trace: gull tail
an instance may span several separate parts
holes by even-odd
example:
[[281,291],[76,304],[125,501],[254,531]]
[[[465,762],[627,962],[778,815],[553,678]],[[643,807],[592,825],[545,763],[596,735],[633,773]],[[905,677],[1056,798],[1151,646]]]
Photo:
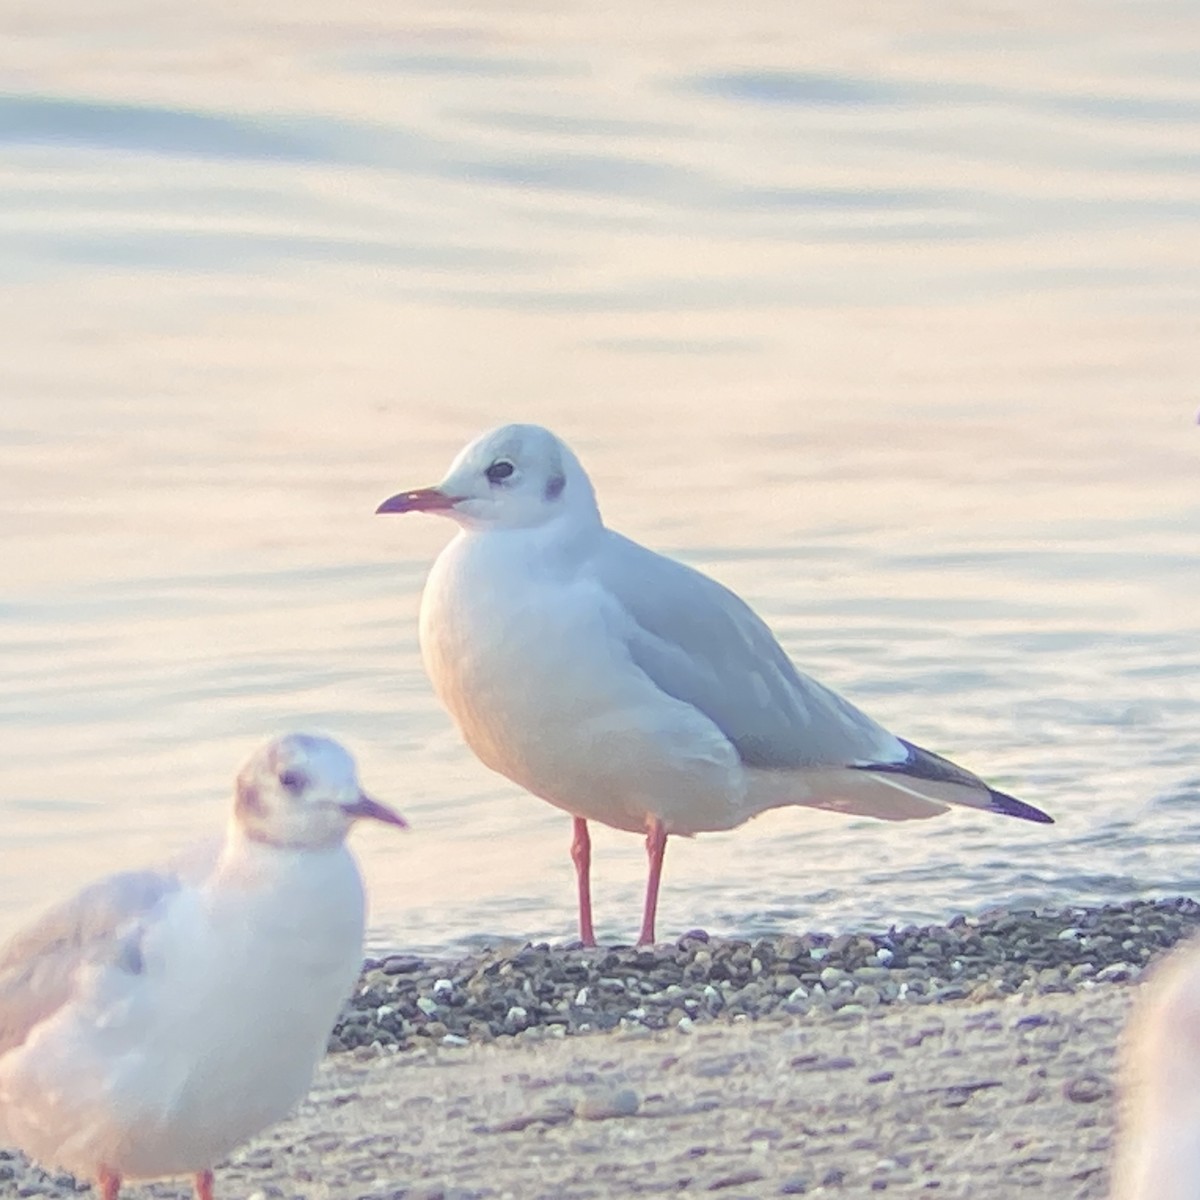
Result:
[[1046,813],[1031,805],[998,790],[988,787],[989,798],[991,802],[988,807],[990,812],[1043,824],[1054,824],[1054,819]]
[[929,798],[981,809],[1042,824],[1054,824],[1053,818],[1037,808],[989,786],[980,778],[942,757],[899,738],[907,752],[906,757],[896,762],[856,764],[852,769],[870,773],[882,782],[889,782],[905,791],[910,789],[919,795],[928,795],[926,785],[935,785]]
[[750,769],[746,809],[739,818],[771,808],[796,805],[890,821],[929,819],[959,805],[1043,824],[1053,824],[1053,819],[1037,808],[993,788],[972,773],[935,754],[899,739],[905,756],[894,761],[819,766],[790,770]]

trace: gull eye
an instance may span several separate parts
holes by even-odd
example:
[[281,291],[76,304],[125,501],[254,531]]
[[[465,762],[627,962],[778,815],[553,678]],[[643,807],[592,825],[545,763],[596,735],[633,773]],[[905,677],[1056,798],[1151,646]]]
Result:
[[487,468],[485,473],[490,483],[497,484],[509,478],[515,470],[514,464],[506,459],[498,459]]
[[294,769],[287,769],[280,773],[279,782],[288,792],[296,794],[303,790],[308,781],[306,775],[301,771]]

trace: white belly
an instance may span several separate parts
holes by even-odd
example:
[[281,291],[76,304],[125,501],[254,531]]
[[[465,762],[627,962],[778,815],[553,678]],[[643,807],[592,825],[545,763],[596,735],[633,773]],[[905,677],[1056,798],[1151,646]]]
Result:
[[651,815],[662,820],[670,834],[728,828],[745,819],[745,777],[735,750],[703,713],[660,692],[628,658],[619,624],[625,617],[586,579],[529,582],[528,572],[495,567],[465,537],[451,545],[434,566],[423,597],[420,628],[423,658],[434,687],[473,751],[487,765],[542,798],[575,815],[633,831],[643,831]]
[[303,888],[278,887],[261,896],[231,896],[229,906],[213,905],[205,892],[191,893],[173,906],[170,919],[144,939],[144,972],[132,977],[109,965],[81,971],[76,997],[32,1032],[25,1044],[0,1059],[0,1122],[10,1139],[36,1159],[89,1179],[102,1165],[132,1179],[189,1174],[214,1166],[247,1138],[286,1115],[306,1092],[334,1021],[361,967],[363,897],[353,861],[344,847],[319,868],[329,875],[326,889],[307,872]]

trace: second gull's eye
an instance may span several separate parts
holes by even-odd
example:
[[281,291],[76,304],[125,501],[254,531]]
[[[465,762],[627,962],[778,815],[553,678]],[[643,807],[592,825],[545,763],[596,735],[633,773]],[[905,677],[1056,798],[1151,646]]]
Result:
[[504,459],[498,459],[489,466],[485,473],[489,481],[494,484],[509,478],[514,472],[514,465],[511,461]]

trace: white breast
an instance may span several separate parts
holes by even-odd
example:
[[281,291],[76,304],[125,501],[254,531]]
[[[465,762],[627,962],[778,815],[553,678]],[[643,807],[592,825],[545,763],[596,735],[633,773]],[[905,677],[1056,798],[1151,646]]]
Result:
[[87,1178],[102,1164],[132,1179],[191,1173],[213,1166],[247,1138],[284,1116],[306,1093],[332,1026],[361,966],[364,903],[358,871],[346,847],[322,851],[286,851],[245,842],[203,887],[183,890],[142,944],[142,970],[134,975],[111,967],[87,967],[79,973],[76,997],[35,1030],[22,1047],[0,1060],[0,1101],[11,1138],[39,1160],[56,1164]]
[[420,626],[423,659],[436,691],[480,761],[537,795],[574,814],[633,831],[645,830],[649,813],[663,819],[669,832],[688,833],[738,824],[746,785],[736,751],[703,713],[660,692],[630,660],[625,626],[630,618],[577,559],[555,557],[549,567],[533,536],[488,533],[483,535],[460,534],[435,563],[423,596]]

